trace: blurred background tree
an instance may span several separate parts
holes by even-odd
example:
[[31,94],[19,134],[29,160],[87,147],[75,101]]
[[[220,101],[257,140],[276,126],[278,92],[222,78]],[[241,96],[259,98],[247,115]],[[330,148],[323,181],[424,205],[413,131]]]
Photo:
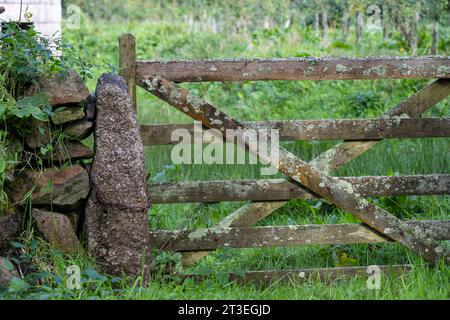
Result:
[[251,33],[256,30],[277,28],[282,29],[294,27],[307,28],[314,30],[314,34],[322,39],[322,45],[326,45],[329,41],[329,28],[342,29],[342,39],[346,40],[350,32],[354,33],[355,45],[359,46],[364,33],[367,28],[367,21],[379,21],[384,41],[390,38],[400,36],[413,55],[417,53],[417,47],[420,40],[419,30],[427,30],[429,36],[429,54],[437,54],[439,46],[439,26],[447,24],[449,15],[449,0],[386,0],[382,1],[362,0],[275,0],[268,1],[250,0],[241,0],[237,1],[227,0],[219,2],[208,0],[174,0],[170,1],[156,0],[127,0],[123,1],[97,0],[62,0],[64,13],[69,5],[78,5],[84,14],[94,20],[116,21],[120,20],[133,21],[156,21],[164,19],[183,19],[189,25],[199,29],[203,28],[208,31],[218,32],[228,30],[239,33]]

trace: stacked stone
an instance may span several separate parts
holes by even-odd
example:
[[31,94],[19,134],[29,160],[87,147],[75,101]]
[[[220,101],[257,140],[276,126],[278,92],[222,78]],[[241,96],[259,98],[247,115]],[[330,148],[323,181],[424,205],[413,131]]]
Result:
[[[39,235],[44,239],[62,251],[71,253],[77,250],[79,243],[77,236],[82,223],[81,219],[90,189],[88,169],[90,160],[94,154],[93,150],[85,145],[80,141],[92,135],[95,107],[95,102],[81,78],[75,71],[71,70],[42,81],[27,90],[26,95],[33,95],[41,92],[47,96],[53,111],[49,122],[30,120],[27,134],[17,138],[23,140],[23,148],[22,157],[26,165],[20,166],[8,177],[5,190],[16,209],[0,213],[0,253],[7,253],[10,241],[20,234],[22,225],[21,216],[18,212],[23,212],[27,199],[31,198],[33,224]],[[0,266],[0,271],[6,272],[5,266]]]
[[[78,235],[83,231],[88,251],[100,264],[103,271],[113,275],[143,275],[145,283],[150,280],[151,253],[147,212],[150,205],[147,193],[144,147],[141,140],[140,129],[131,99],[124,79],[111,74],[103,74],[98,81],[95,94],[89,94],[80,77],[73,70],[42,82],[27,91],[28,96],[43,92],[48,96],[53,109],[50,123],[30,120],[30,134],[22,137],[27,163],[35,164],[35,168],[28,167],[17,170],[16,176],[10,178],[6,189],[12,203],[24,206],[27,198],[31,197],[33,223],[40,236],[63,251],[71,253],[76,251],[79,245]],[[0,250],[20,232],[21,222],[17,213],[0,214]],[[0,287],[5,285],[16,273],[12,264],[7,260],[0,257]],[[94,132],[95,152],[80,142]],[[56,139],[51,137],[67,137],[67,141]]]

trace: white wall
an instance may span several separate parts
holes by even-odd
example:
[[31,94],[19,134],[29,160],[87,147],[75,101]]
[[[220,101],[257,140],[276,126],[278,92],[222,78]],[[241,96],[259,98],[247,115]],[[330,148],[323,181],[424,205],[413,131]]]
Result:
[[[51,36],[57,35],[59,37],[61,34],[61,21],[62,17],[61,0],[23,0],[22,9],[22,16],[21,21],[26,21],[23,15],[28,5],[28,10],[34,15],[31,19],[35,25],[35,29],[44,35]],[[6,11],[2,14],[0,14],[0,20],[13,20],[17,21],[19,17],[20,7],[20,0],[0,0],[0,6],[5,7]]]

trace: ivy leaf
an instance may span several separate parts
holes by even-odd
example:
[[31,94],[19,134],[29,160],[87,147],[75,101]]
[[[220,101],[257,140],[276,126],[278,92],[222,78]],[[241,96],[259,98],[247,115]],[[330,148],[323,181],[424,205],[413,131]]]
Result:
[[43,109],[42,107],[42,111],[48,115],[49,116],[51,116],[53,114],[52,109],[53,108],[49,105],[46,105]]
[[2,260],[1,266],[2,264],[8,271],[12,271],[14,270],[14,266],[9,260],[3,259]]
[[36,110],[31,113],[31,114],[33,117],[34,118],[41,121],[48,121],[48,115],[41,110],[38,111]]
[[41,94],[31,96],[22,98],[17,101],[17,105],[19,110],[13,110],[13,112],[16,116],[20,118],[27,117],[31,116],[38,120],[44,121],[48,121],[48,113],[42,110],[48,106],[48,99],[45,95]]
[[29,284],[27,283],[23,280],[19,278],[15,277],[13,277],[10,282],[9,286],[9,290],[13,292],[18,292],[23,291],[29,288]]

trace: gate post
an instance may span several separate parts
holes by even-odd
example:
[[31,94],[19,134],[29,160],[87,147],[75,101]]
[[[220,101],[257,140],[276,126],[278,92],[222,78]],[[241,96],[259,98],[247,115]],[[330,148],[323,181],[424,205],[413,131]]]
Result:
[[136,97],[136,46],[135,37],[131,34],[122,34],[119,39],[119,71],[120,75],[124,78],[126,83],[128,87],[128,92],[132,100],[135,111],[137,112]]

